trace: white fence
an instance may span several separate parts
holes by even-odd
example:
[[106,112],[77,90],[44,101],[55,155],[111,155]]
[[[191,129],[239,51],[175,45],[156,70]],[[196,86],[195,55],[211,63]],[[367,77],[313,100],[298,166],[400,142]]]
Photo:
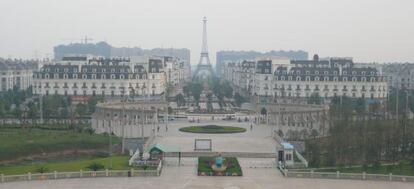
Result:
[[285,177],[306,178],[330,179],[344,179],[365,180],[390,181],[410,182],[414,182],[414,176],[410,176],[394,175],[391,173],[387,175],[388,174],[368,174],[364,172],[362,173],[342,173],[338,171],[336,172],[314,172],[312,169],[310,172],[290,171],[286,169],[279,167],[280,170]]
[[151,177],[156,176],[160,176],[162,171],[163,163],[161,160],[160,162],[155,170],[136,170],[132,169],[128,170],[109,170],[107,169],[103,171],[85,171],[81,170],[76,172],[57,172],[57,171],[50,173],[40,173],[34,174],[30,173],[19,175],[8,175],[0,174],[0,183],[9,182],[23,181],[38,180],[62,179],[77,178],[86,178],[109,177],[144,177],[148,176]]

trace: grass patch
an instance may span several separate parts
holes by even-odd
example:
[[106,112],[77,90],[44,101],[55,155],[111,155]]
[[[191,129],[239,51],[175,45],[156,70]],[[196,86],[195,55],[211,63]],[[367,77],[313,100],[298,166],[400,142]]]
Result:
[[[0,167],[0,174],[11,175],[21,174],[25,174],[29,172],[33,173],[37,173],[42,167],[47,171],[44,172],[52,172],[56,171],[61,172],[74,172],[82,170],[86,171],[90,171],[87,167],[94,163],[100,164],[104,166],[104,169],[110,169],[110,157],[106,158],[95,158],[78,160],[65,162],[43,163],[35,163],[27,165],[11,166],[6,166]],[[143,169],[143,167],[129,166],[128,164],[129,156],[112,156],[112,170],[128,170],[132,168],[136,170]],[[146,170],[154,170],[158,167],[150,166]]]
[[199,157],[198,160],[198,175],[201,176],[208,176],[206,175],[215,176],[242,176],[243,174],[240,166],[236,157],[225,157],[223,164],[227,166],[226,170],[221,173],[214,172],[214,171],[211,167],[211,166],[215,161],[215,157]]
[[240,127],[224,126],[211,125],[207,125],[205,126],[192,126],[180,128],[179,130],[183,132],[195,133],[214,134],[222,134],[237,133],[241,133],[246,131],[246,129]]
[[[86,132],[75,132],[71,130],[62,130],[38,129],[40,128],[23,131],[22,129],[10,128],[4,128],[0,127],[0,161],[11,160],[38,154],[44,154],[56,152],[60,152],[66,150],[83,150],[106,149],[108,145],[108,136],[94,134],[90,134]],[[120,139],[116,137],[113,137],[113,144],[117,144],[120,143]]]

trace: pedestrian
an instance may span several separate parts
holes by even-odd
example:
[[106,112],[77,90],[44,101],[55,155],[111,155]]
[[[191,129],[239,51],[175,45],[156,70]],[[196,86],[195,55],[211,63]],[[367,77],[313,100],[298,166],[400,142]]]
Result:
[[250,126],[250,130],[252,131],[253,127],[252,123]]
[[160,128],[161,127],[157,126],[157,132],[159,132]]
[[165,131],[168,132],[168,126],[166,124],[165,129]]

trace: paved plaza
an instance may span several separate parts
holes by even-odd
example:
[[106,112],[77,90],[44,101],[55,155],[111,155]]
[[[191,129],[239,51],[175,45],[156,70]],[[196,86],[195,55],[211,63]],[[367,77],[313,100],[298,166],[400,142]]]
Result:
[[179,148],[183,152],[189,152],[194,151],[194,143],[195,139],[212,139],[212,151],[217,152],[241,152],[264,153],[275,153],[276,151],[277,144],[271,136],[271,127],[262,125],[258,126],[254,126],[252,130],[250,130],[250,123],[242,122],[243,123],[221,121],[223,122],[215,122],[197,123],[200,125],[213,124],[227,126],[234,126],[246,128],[246,132],[242,133],[226,134],[200,134],[180,132],[178,129],[184,126],[196,125],[197,124],[184,122],[171,124],[168,132],[162,131],[159,134],[154,143],[158,143],[167,146],[173,146]]
[[[166,158],[166,162],[160,177],[138,177],[128,178],[122,177],[70,179],[39,181],[31,181],[8,183],[0,184],[0,189],[83,189],[175,189],[265,189],[269,188],[320,189],[364,189],[368,188],[383,189],[395,189],[414,188],[414,183],[371,181],[349,180],[311,179],[288,178],[284,178],[280,172],[276,169],[276,163],[274,158],[239,158],[239,162],[242,168],[244,176],[240,177],[219,177],[197,176],[197,158],[182,158],[181,162],[182,166],[178,166],[178,158]],[[181,151],[193,151],[194,143],[194,138],[207,138],[212,139],[213,147],[213,151],[218,152],[241,152],[274,153],[276,150],[276,143],[271,137],[271,133],[274,128],[267,126],[255,126],[250,131],[250,123],[224,122],[214,122],[214,124],[220,125],[244,127],[247,131],[245,133],[229,134],[200,134],[184,133],[177,130],[181,127],[192,125],[197,125],[197,123],[189,123],[185,121],[175,121],[169,125],[167,132],[164,125],[160,125],[160,129],[154,142],[169,146],[179,147]],[[155,127],[147,127],[145,132],[151,132]],[[198,123],[202,126],[210,123]]]

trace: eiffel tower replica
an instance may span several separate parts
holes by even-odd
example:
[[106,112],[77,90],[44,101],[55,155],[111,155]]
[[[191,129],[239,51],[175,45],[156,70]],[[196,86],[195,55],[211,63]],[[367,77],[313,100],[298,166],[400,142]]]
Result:
[[212,67],[210,63],[208,50],[207,41],[207,20],[205,16],[203,19],[203,32],[202,45],[199,63],[198,63],[196,71],[195,71],[193,76],[193,80],[207,80],[211,79],[214,75],[214,73]]

